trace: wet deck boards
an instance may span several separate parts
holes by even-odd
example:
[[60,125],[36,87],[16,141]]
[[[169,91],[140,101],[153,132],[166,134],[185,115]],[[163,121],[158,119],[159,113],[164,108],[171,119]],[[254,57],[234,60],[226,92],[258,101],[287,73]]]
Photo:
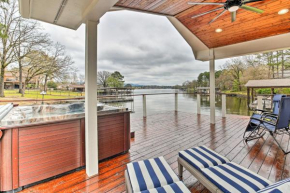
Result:
[[[215,126],[210,126],[209,120],[209,116],[205,115],[199,116],[195,114],[180,112],[166,112],[151,116],[148,116],[146,120],[140,119],[131,119],[131,130],[136,131],[135,138],[131,140],[131,149],[129,153],[117,157],[100,163],[100,170],[99,175],[91,178],[87,177],[84,169],[55,179],[44,183],[39,184],[23,190],[22,192],[117,192],[125,192],[125,186],[124,171],[127,163],[160,156],[164,156],[167,161],[177,174],[177,159],[178,151],[200,145],[205,145],[213,149],[231,160],[244,166],[274,182],[286,178],[290,176],[290,153],[287,157],[283,153],[273,141],[272,137],[266,134],[263,139],[256,140],[245,143],[242,139],[243,132],[248,122],[249,117],[235,116],[228,116],[225,120],[217,116],[217,122]],[[184,182],[191,192],[208,192],[189,172],[184,171]],[[277,136],[283,144],[284,148],[290,148],[289,139],[288,135]]]

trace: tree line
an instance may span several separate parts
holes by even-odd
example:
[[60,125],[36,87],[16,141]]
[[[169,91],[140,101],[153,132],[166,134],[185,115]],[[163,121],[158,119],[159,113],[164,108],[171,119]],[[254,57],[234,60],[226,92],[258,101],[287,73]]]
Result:
[[[215,72],[216,83],[216,87],[218,87],[222,90],[239,91],[245,90],[244,85],[250,80],[273,79],[290,78],[290,50],[281,50],[279,51],[274,51],[258,54],[240,57],[229,59],[221,68],[221,69]],[[204,72],[199,74],[198,78],[196,80],[188,81],[184,82],[181,87],[186,89],[195,91],[197,87],[208,87],[210,79],[209,72]]]
[[73,60],[66,52],[64,46],[59,43],[54,43],[43,29],[39,22],[22,18],[19,13],[17,0],[0,0],[0,69],[0,97],[4,97],[4,81],[5,73],[8,69],[14,74],[19,76],[19,91],[24,97],[26,85],[35,77],[41,77],[44,87],[45,92],[47,88],[47,82],[50,80],[61,80],[67,77],[72,69]]
[[112,73],[111,73],[107,71],[99,71],[97,77],[97,81],[98,85],[99,85],[105,88],[110,87],[115,88],[119,88],[124,87],[124,77],[120,72],[116,71]]

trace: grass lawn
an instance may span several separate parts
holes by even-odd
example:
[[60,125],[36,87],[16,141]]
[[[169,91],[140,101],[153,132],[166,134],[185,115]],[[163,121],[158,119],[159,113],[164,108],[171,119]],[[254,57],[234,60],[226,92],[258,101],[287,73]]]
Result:
[[247,91],[238,91],[224,90],[226,91],[221,91],[222,93],[231,94],[245,95],[247,95]]
[[[22,98],[20,93],[18,93],[18,90],[5,90],[5,98],[2,98],[2,100],[9,99],[9,100],[13,99],[17,99],[19,100],[24,99],[22,100],[29,99],[42,99],[42,95],[40,95],[40,92],[42,91],[36,90],[26,90],[25,92],[25,96],[23,97]],[[59,99],[70,98],[83,97],[84,95],[84,93],[75,92],[69,91],[48,91],[46,95],[44,95],[44,99]]]

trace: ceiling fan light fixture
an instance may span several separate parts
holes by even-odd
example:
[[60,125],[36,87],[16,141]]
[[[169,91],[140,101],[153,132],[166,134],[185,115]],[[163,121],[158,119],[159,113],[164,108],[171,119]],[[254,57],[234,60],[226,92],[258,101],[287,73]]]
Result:
[[283,9],[279,11],[278,14],[281,15],[285,14],[289,12],[289,9]]
[[234,12],[238,10],[239,8],[239,6],[231,6],[233,7],[229,7],[228,10],[230,12]]
[[217,33],[219,33],[223,31],[221,28],[218,28],[214,31]]

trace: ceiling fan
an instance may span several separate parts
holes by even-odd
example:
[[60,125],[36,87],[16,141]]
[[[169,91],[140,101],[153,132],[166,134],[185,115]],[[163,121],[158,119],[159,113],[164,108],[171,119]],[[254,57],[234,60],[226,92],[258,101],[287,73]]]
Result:
[[229,11],[231,14],[231,20],[233,23],[236,19],[237,10],[240,8],[243,9],[261,14],[261,13],[265,12],[263,10],[253,7],[245,5],[247,4],[262,1],[264,0],[225,0],[227,1],[223,3],[221,2],[214,3],[216,2],[188,2],[189,5],[218,5],[223,6],[200,14],[192,16],[192,18],[196,18],[202,16],[216,11],[223,10],[222,12],[221,12],[214,18],[209,22],[209,24],[213,22],[221,16],[227,11]]

